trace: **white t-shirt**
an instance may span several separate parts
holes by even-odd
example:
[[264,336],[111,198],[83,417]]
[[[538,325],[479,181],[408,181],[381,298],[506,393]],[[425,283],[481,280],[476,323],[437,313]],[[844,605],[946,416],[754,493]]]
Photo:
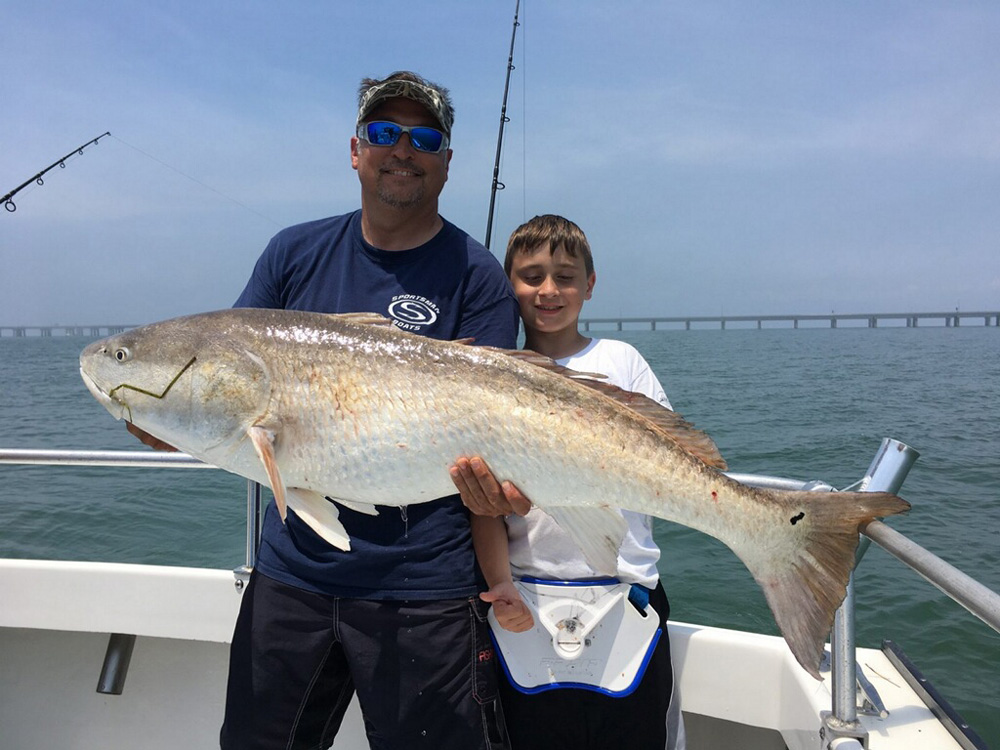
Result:
[[[524,517],[512,515],[506,519],[507,524],[511,567],[515,577],[527,576],[555,580],[585,580],[605,577],[590,567],[574,540],[542,509],[534,508]],[[647,363],[635,348],[624,342],[612,339],[593,339],[584,349],[572,356],[557,360],[558,364],[583,372],[599,373],[607,376],[607,382],[627,390],[640,393],[671,409],[670,403],[661,385]],[[652,589],[658,580],[656,564],[661,553],[652,536],[652,517],[622,509],[628,528],[619,552],[618,579],[626,583],[637,583]]]

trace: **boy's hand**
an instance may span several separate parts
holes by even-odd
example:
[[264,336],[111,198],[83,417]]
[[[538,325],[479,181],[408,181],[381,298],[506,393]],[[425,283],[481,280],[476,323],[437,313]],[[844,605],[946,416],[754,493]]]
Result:
[[492,604],[493,610],[498,622],[503,628],[512,632],[523,632],[532,628],[534,624],[533,618],[530,611],[524,603],[514,584],[510,580],[496,584],[488,591],[480,594],[481,599]]
[[463,502],[473,514],[493,517],[514,514],[524,516],[531,509],[531,502],[509,481],[499,483],[485,462],[479,457],[468,458],[460,457],[450,469],[450,474]]

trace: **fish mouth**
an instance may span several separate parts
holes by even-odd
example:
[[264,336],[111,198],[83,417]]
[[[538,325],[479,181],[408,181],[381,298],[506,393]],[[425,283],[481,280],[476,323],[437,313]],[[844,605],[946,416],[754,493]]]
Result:
[[112,397],[101,388],[81,367],[80,370],[81,377],[90,392],[98,402],[102,405],[118,420],[123,419],[126,409],[125,404],[118,399]]

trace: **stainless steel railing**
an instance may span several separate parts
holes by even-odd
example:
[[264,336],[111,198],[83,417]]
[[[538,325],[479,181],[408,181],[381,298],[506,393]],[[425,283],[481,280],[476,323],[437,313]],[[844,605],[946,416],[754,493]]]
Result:
[[[201,469],[219,469],[213,465],[204,463],[189,455],[181,452],[121,451],[102,450],[98,451],[17,449],[0,449],[0,464],[78,466],[134,467]],[[245,564],[234,571],[237,577],[237,586],[242,587],[245,579],[256,562],[259,545],[261,518],[261,486],[256,482],[248,479],[247,492],[246,548]]]
[[[977,581],[881,522],[875,520],[863,532],[864,536],[875,542],[998,632],[1000,632],[1000,596]],[[109,451],[6,449],[0,448],[0,464],[82,466],[121,466],[154,468],[217,469],[186,454],[144,451]],[[918,453],[896,440],[885,439],[876,457],[861,483],[861,489],[897,491]],[[826,483],[763,475],[728,472],[729,477],[744,484],[771,489],[833,491],[833,487]],[[251,568],[255,561],[260,524],[260,485],[248,480],[247,513],[247,566]],[[862,547],[868,543],[863,538]]]
[[120,466],[166,468],[198,468],[211,469],[218,468],[202,462],[185,453],[175,452],[121,451],[102,450],[98,451],[14,449],[0,449],[0,464],[84,466]]
[[[995,630],[1000,633],[1000,595],[985,586],[880,521],[873,521],[864,530],[858,554],[859,561],[871,539]],[[856,686],[859,677],[856,669],[854,629],[854,588],[852,575],[845,601],[837,614],[831,638],[833,710],[828,725],[832,735],[851,738],[858,733]],[[83,466],[120,466],[162,468],[217,468],[185,454],[141,451],[91,451],[0,449],[0,464]],[[858,487],[863,491],[898,491],[918,455],[916,451],[900,442],[886,438]],[[256,562],[260,533],[261,485],[248,480],[246,564],[235,571],[239,584]],[[805,481],[780,477],[728,472],[727,476],[744,484],[770,489],[836,492],[831,485],[817,481]]]

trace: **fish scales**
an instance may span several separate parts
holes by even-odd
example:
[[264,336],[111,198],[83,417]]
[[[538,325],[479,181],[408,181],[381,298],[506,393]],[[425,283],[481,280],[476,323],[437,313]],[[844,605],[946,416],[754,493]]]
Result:
[[905,501],[885,493],[804,493],[767,491],[741,486],[687,451],[690,426],[666,428],[650,410],[627,408],[611,389],[588,384],[506,352],[410,335],[369,314],[343,315],[244,309],[188,316],[129,331],[90,345],[81,355],[81,371],[90,391],[115,415],[204,461],[271,486],[283,515],[286,503],[331,544],[350,546],[330,497],[359,511],[376,512],[377,505],[410,505],[455,493],[448,470],[458,456],[481,455],[499,479],[511,479],[534,504],[553,514],[592,560],[613,566],[621,533],[619,507],[686,525],[720,539],[741,558],[762,588],[781,631],[800,664],[816,677],[824,642],[854,562],[859,527],[874,518],[907,510]]

